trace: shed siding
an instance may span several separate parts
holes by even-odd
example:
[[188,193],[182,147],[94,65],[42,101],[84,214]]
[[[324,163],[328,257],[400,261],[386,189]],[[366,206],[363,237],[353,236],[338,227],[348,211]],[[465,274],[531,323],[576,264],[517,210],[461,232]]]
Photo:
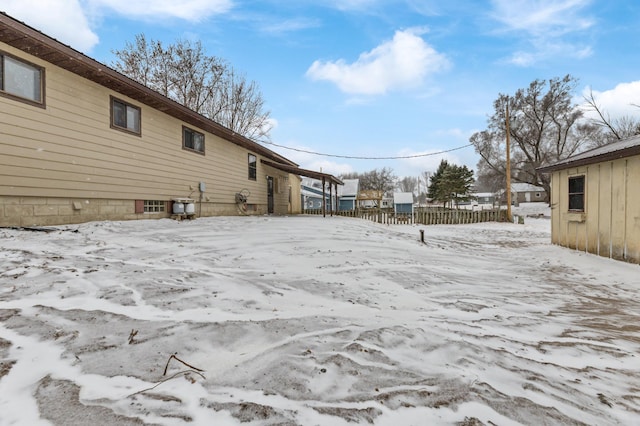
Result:
[[[267,199],[265,173],[287,182],[289,174],[273,169],[266,171],[257,154],[257,181],[248,180],[247,150],[205,131],[205,156],[182,149],[182,127],[184,123],[179,120],[53,65],[26,54],[1,42],[0,49],[46,68],[46,108],[40,108],[0,96],[0,196],[105,200],[131,200],[131,211],[135,213],[134,200],[168,200],[174,197],[192,197],[202,202],[201,211],[203,215],[236,213],[235,193],[247,188],[251,193],[248,203],[261,206],[256,212],[266,210]],[[140,107],[142,136],[137,136],[110,128],[110,95]],[[289,212],[288,190],[276,195],[276,213],[283,214]],[[207,187],[200,200],[198,190],[198,182],[204,182]]]
[[612,209],[610,216],[611,220],[610,236],[611,240],[611,257],[617,260],[624,260],[624,252],[626,228],[626,194],[626,173],[627,161],[624,159],[611,163],[612,181],[614,184],[611,189],[612,199],[611,205]]
[[[552,243],[620,260],[640,263],[640,192],[637,187],[640,182],[640,155],[626,158],[557,171],[552,174]],[[568,177],[585,174],[585,214],[568,212]]]
[[627,158],[627,168],[626,185],[627,189],[626,196],[626,229],[627,229],[625,242],[626,248],[625,258],[630,259],[635,259],[635,262],[640,263],[640,156],[636,156]]

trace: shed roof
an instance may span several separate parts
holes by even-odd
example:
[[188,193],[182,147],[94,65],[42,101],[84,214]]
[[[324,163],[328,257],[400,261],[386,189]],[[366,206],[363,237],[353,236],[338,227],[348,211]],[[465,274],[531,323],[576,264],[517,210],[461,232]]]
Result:
[[338,189],[341,196],[348,197],[350,196],[355,197],[358,195],[359,179],[343,179],[344,184]]
[[413,204],[413,193],[411,192],[398,192],[393,194],[393,198],[394,204]]
[[340,179],[330,174],[304,169],[298,168],[300,167],[275,162],[263,159],[261,159],[261,163],[275,168],[279,170],[294,174],[308,177],[316,179],[323,180],[323,179],[330,184],[342,185],[344,183]]
[[514,192],[543,192],[545,191],[543,187],[538,186],[528,183],[517,182],[511,184],[511,191]]
[[599,147],[572,156],[548,166],[538,168],[539,173],[547,173],[564,169],[618,159],[640,154],[640,135],[636,135],[629,138],[615,142]]

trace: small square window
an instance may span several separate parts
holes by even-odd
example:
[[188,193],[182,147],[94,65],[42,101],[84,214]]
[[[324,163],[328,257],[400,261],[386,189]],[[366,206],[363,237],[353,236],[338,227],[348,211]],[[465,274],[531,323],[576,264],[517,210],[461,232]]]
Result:
[[248,179],[253,180],[257,180],[257,158],[256,156],[252,154],[248,154]]
[[39,106],[44,106],[44,69],[24,61],[2,53],[0,51],[0,94],[5,96],[35,104]]
[[111,100],[111,127],[139,135],[141,134],[141,110],[137,107],[112,97]]
[[585,180],[585,176],[576,176],[574,177],[569,177],[568,184],[569,211],[584,212]]
[[165,201],[157,200],[144,200],[144,213],[158,213],[165,212]]
[[188,128],[183,126],[183,149],[194,151],[198,153],[204,154],[205,150],[205,141],[204,134],[200,133]]

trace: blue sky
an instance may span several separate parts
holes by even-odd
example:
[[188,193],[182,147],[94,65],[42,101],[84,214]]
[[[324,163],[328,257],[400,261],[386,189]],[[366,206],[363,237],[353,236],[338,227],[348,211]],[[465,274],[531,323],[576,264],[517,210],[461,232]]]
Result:
[[640,104],[640,2],[634,0],[258,0],[5,0],[1,0],[0,9],[105,64],[113,63],[112,49],[120,49],[138,33],[169,43],[181,38],[201,41],[208,54],[223,58],[260,86],[274,122],[272,141],[278,145],[336,156],[322,156],[269,146],[305,168],[336,174],[390,167],[399,176],[416,176],[423,171],[434,171],[441,159],[475,168],[478,158],[472,147],[409,159],[369,160],[336,157],[401,157],[436,153],[468,145],[470,135],[485,128],[487,118],[492,112],[492,103],[499,93],[511,94],[535,80],[571,75],[579,79],[576,103],[590,87],[601,105],[613,116],[640,114],[632,103]]

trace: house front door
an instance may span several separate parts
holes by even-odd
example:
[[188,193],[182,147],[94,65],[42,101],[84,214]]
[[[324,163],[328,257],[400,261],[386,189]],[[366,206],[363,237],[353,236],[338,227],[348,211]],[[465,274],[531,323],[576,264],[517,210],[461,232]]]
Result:
[[269,176],[267,178],[267,191],[268,199],[267,197],[268,205],[268,214],[273,214],[274,212],[274,181],[273,177]]

